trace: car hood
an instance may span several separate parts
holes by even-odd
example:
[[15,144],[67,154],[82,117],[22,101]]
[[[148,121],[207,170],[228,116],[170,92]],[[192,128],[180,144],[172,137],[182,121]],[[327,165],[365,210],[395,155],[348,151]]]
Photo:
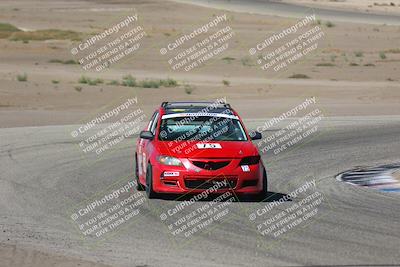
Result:
[[162,141],[158,147],[160,154],[165,155],[171,156],[179,158],[241,158],[245,156],[258,155],[258,151],[254,144],[250,141],[219,141],[207,142],[185,141]]

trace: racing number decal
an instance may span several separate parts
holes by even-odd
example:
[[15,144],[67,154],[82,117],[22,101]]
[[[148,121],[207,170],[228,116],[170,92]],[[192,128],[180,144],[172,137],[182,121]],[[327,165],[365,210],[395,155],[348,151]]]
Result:
[[222,148],[220,144],[218,143],[199,143],[197,144],[196,144],[198,149],[220,149]]

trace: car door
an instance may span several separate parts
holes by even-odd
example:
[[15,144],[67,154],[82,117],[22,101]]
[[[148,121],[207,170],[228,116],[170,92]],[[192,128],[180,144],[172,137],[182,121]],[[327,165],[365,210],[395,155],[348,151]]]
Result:
[[[140,138],[139,144],[138,147],[138,167],[139,177],[142,177],[144,181],[145,177],[144,176],[146,171],[147,165],[147,160],[149,156],[149,152],[153,150],[149,148],[149,146],[152,141],[150,140]],[[158,111],[155,111],[146,129],[147,131],[151,131],[154,135],[157,128],[158,121],[159,115]]]

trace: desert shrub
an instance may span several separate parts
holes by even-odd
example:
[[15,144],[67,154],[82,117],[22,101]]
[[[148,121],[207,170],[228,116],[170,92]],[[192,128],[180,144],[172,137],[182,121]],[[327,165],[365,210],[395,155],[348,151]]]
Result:
[[310,77],[304,74],[294,74],[290,76],[289,77],[289,78],[298,79],[309,79]]
[[26,73],[22,74],[18,74],[17,76],[17,80],[21,82],[26,82],[28,79],[28,77]]

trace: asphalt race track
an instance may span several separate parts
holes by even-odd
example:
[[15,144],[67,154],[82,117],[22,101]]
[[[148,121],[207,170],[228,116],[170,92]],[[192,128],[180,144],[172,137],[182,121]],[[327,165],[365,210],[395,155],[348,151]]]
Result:
[[[274,156],[268,153],[262,157],[268,169],[269,193],[265,202],[242,201],[230,203],[228,217],[187,238],[173,236],[160,218],[160,214],[182,202],[171,199],[145,201],[140,208],[140,214],[122,230],[113,232],[110,236],[100,242],[91,237],[83,237],[70,217],[71,208],[98,192],[107,192],[114,182],[132,180],[133,159],[136,137],[124,140],[120,148],[101,157],[83,157],[77,142],[68,134],[78,126],[55,126],[0,129],[0,223],[1,227],[0,242],[38,247],[43,250],[95,260],[116,266],[221,266],[226,263],[235,266],[294,266],[298,265],[315,266],[399,266],[400,214],[400,194],[347,184],[334,179],[336,175],[355,166],[365,166],[400,162],[400,117],[348,117],[325,119],[317,133],[290,151]],[[323,197],[317,215],[276,238],[261,235],[249,217],[254,211],[275,202],[301,185],[313,179],[316,183],[316,189]],[[300,202],[303,198],[299,196],[277,206],[275,212]],[[181,211],[181,215],[187,214],[210,201],[199,201]],[[263,120],[247,120],[247,128],[253,128]],[[268,212],[265,218],[271,218]]]
[[245,12],[257,14],[298,18],[305,17],[305,15],[316,14],[318,19],[337,21],[359,23],[396,25],[400,25],[400,16],[395,15],[363,13],[359,12],[319,8],[311,8],[304,6],[268,0],[215,0],[211,1],[207,0],[173,0],[177,2],[194,4],[213,8],[224,9],[237,12]]

